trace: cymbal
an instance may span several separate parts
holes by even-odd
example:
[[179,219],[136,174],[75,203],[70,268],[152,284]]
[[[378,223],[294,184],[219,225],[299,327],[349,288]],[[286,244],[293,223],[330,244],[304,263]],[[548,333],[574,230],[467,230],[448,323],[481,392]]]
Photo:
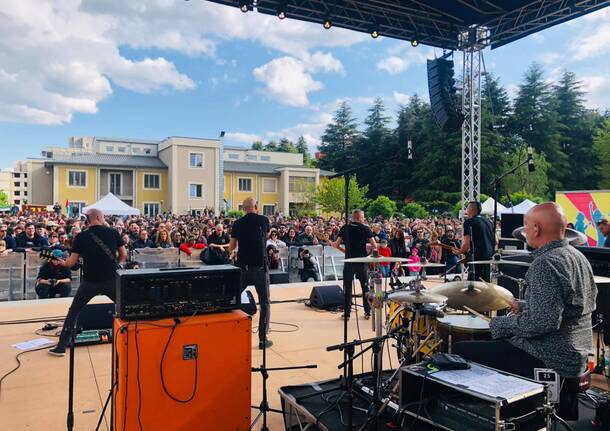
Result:
[[437,294],[426,291],[403,290],[401,291],[392,292],[387,295],[387,300],[401,304],[413,304],[436,303],[441,303],[447,300],[447,297],[442,295]]
[[531,255],[531,251],[527,250],[515,249],[504,249],[503,251],[502,249],[502,254],[511,255]]
[[[565,228],[565,237],[568,241],[570,245],[576,246],[580,246],[587,245],[588,241],[586,235],[576,230],[569,228]],[[524,242],[527,242],[525,231],[525,227],[523,226],[515,229],[512,233],[513,237]]]
[[404,264],[401,266],[408,267],[420,267],[424,268],[433,267],[445,267],[445,264],[429,262],[427,263],[410,263]]
[[498,310],[509,307],[514,298],[510,291],[500,286],[490,283],[486,283],[478,281],[456,281],[443,284],[433,289],[433,292],[448,297],[447,304],[450,308],[461,309],[465,306],[479,312],[486,312]]
[[366,263],[371,264],[380,263],[401,262],[405,262],[409,259],[398,257],[392,257],[376,256],[368,255],[370,256],[362,257],[345,259],[344,262],[347,263]]
[[599,276],[594,276],[594,282],[597,284],[606,283],[610,283],[610,279],[609,277]]
[[494,263],[506,265],[513,265],[518,266],[527,267],[531,266],[531,263],[527,262],[508,260],[482,260],[480,261],[475,261],[467,262],[468,265],[484,264],[488,265]]

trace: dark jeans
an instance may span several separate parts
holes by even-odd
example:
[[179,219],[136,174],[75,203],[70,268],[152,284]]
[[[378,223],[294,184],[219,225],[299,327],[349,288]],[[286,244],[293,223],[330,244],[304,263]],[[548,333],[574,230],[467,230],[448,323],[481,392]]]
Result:
[[546,368],[542,361],[532,356],[528,353],[514,346],[506,340],[498,340],[496,341],[467,341],[455,343],[452,349],[452,352],[474,362],[500,370],[528,378],[534,378],[534,368]]
[[43,284],[36,284],[35,290],[37,294],[39,299],[53,298],[58,295],[61,297],[67,297],[70,295],[72,288],[70,283],[65,284],[61,283],[54,286]]
[[359,281],[362,289],[365,314],[370,314],[370,305],[366,297],[368,292],[367,264],[353,263],[345,263],[343,270],[343,283],[344,291],[347,292],[348,298],[348,306],[344,313],[349,317],[351,312],[351,308],[353,291],[353,281],[354,275]]
[[480,281],[481,278],[488,282],[490,281],[490,265],[468,265],[468,281]]
[[58,346],[66,348],[65,347],[69,344],[71,332],[75,325],[79,314],[83,307],[94,297],[98,295],[105,295],[115,302],[115,280],[108,280],[110,281],[99,282],[83,281],[77,290],[63,325],[63,327],[58,344]]
[[259,341],[265,341],[269,328],[270,314],[270,306],[269,273],[265,268],[252,268],[246,267],[242,269],[242,292],[249,285],[254,285],[256,291],[258,296],[258,301],[260,305],[259,328],[258,327]]
[[309,269],[301,269],[300,272],[300,278],[302,282],[306,282],[310,279],[308,278],[313,278],[315,282],[319,281],[319,279],[318,274],[316,270],[312,268],[307,268]]

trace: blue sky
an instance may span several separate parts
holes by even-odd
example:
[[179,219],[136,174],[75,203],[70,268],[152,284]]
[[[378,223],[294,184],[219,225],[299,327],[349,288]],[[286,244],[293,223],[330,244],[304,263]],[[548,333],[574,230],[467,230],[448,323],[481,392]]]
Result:
[[[381,96],[392,114],[415,93],[427,99],[425,60],[442,52],[422,45],[414,49],[408,43],[381,37],[374,40],[370,36],[334,28],[328,31],[317,25],[249,13],[199,0],[6,0],[0,18],[0,144],[3,150],[1,168],[9,167],[14,160],[38,156],[43,146],[67,144],[68,137],[79,135],[157,139],[172,136],[216,137],[221,129],[227,131],[227,143],[245,145],[258,138],[265,140],[305,136],[313,152],[323,129],[340,101],[348,99],[361,120],[374,97]],[[487,66],[514,95],[525,69],[534,61],[542,64],[550,81],[556,79],[564,68],[575,72],[590,92],[586,105],[598,109],[610,109],[610,8],[562,25],[484,54]]]

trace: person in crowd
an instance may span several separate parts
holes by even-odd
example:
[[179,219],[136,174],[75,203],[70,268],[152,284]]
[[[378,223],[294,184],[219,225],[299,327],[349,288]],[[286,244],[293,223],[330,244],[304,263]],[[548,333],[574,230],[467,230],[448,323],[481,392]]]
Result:
[[224,231],[224,225],[220,223],[215,226],[214,231],[207,240],[208,248],[212,248],[217,250],[221,254],[225,257],[228,257],[228,251],[229,247],[230,239],[229,235]]
[[431,256],[430,242],[425,236],[425,232],[423,227],[420,227],[416,230],[417,234],[411,245],[411,248],[418,248],[418,255],[419,259],[424,260],[429,260]]
[[29,249],[36,248],[40,248],[48,246],[48,241],[42,236],[36,233],[36,226],[31,221],[25,225],[25,230],[16,237],[17,247],[22,248]]
[[610,248],[610,223],[607,219],[603,218],[599,220],[598,219],[597,226],[599,230],[605,238],[603,245],[604,248]]
[[301,282],[307,282],[312,277],[316,282],[320,280],[316,268],[313,257],[308,249],[303,248],[299,250],[299,259],[302,263],[302,268],[298,270]]
[[310,225],[306,225],[302,233],[297,236],[297,241],[300,246],[309,246],[318,244],[318,240],[315,236],[313,232],[313,227]]
[[270,270],[274,270],[279,269],[280,265],[280,261],[279,252],[278,250],[273,244],[268,242],[266,250],[268,266]]
[[439,244],[439,237],[436,230],[431,233],[430,238],[430,262],[437,263],[441,263],[442,253],[442,248]]
[[178,231],[174,231],[171,236],[172,240],[173,247],[179,248],[181,244],[182,244],[186,241],[185,240],[182,236],[182,234]]
[[71,270],[60,263],[64,256],[61,250],[56,249],[52,251],[52,257],[40,267],[37,277],[35,289],[39,299],[53,298],[57,296],[62,297],[66,297],[70,295],[72,288],[71,283],[72,277]]
[[135,241],[132,243],[132,247],[137,249],[140,248],[151,248],[155,247],[155,245],[153,241],[149,239],[148,235],[148,231],[147,231],[143,229],[139,232],[139,238]]
[[269,237],[267,241],[267,246],[271,245],[272,246],[277,249],[281,247],[286,247],[286,243],[278,238],[279,237],[278,232],[277,230],[273,229],[269,232]]
[[441,244],[447,246],[442,249],[442,260],[445,264],[445,272],[461,274],[461,266],[459,263],[460,255],[455,253],[457,249],[458,251],[461,247],[460,241],[455,238],[455,233],[452,227],[448,226],[445,236],[441,240]]
[[0,240],[4,241],[5,243],[5,250],[9,250],[11,251],[13,250],[17,247],[15,239],[12,235],[13,229],[13,228],[8,227],[4,226],[0,226]]
[[282,240],[286,243],[287,246],[295,246],[299,245],[299,241],[297,235],[296,229],[292,226],[288,231],[286,235]]
[[[477,201],[472,201],[467,205],[466,214],[467,219],[464,222],[463,227],[464,237],[462,247],[453,251],[457,254],[462,254],[467,255],[469,261],[474,261],[487,260],[491,259],[494,253],[496,242],[496,238],[492,222],[481,216],[481,203]],[[478,281],[482,279],[489,282],[490,280],[490,265],[485,264],[479,265],[470,265],[468,277],[470,281]]]
[[254,284],[260,306],[260,313],[258,333],[259,339],[259,349],[271,346],[273,342],[267,338],[270,315],[270,304],[269,277],[265,243],[269,229],[269,222],[268,218],[258,214],[258,203],[250,197],[245,199],[242,205],[245,215],[234,223],[230,240],[229,251],[232,252],[237,249],[237,259],[236,264],[243,270],[243,290],[248,285]]
[[120,263],[126,261],[127,253],[123,241],[116,230],[106,226],[103,213],[96,209],[91,209],[86,214],[88,227],[85,231],[80,233],[74,240],[70,256],[65,261],[59,260],[65,268],[72,268],[82,256],[83,264],[83,280],[76,293],[64,322],[62,331],[57,345],[49,351],[49,355],[64,356],[78,316],[83,307],[96,295],[107,295],[113,302],[115,298],[115,271]]
[[392,237],[389,242],[389,246],[393,257],[398,257],[407,258],[409,254],[406,245],[404,233],[402,229],[398,227],[395,231]]
[[285,242],[284,239],[284,238],[287,233],[287,228],[285,224],[280,224],[277,230],[278,234],[278,239],[279,239]]
[[392,268],[391,275],[395,277],[402,277],[406,275],[404,268],[402,266],[401,262],[394,262]]
[[409,275],[412,276],[418,276],[421,270],[421,266],[417,265],[421,262],[421,260],[419,256],[419,250],[421,250],[414,246],[411,250],[411,255],[409,258],[409,263],[411,264],[415,264],[415,266],[409,266]]
[[163,229],[161,229],[157,234],[155,241],[155,246],[158,248],[172,248],[173,246],[167,230]]
[[135,222],[131,222],[133,223],[129,224],[128,231],[129,238],[132,243],[138,240],[139,238],[140,226]]
[[378,242],[382,240],[387,240],[387,234],[382,228],[381,224],[377,223],[373,223],[372,229],[374,236],[375,240]]
[[[379,241],[379,253],[381,256],[388,257],[392,256],[391,250],[388,246],[388,242],[385,238]],[[389,277],[390,271],[390,262],[379,263],[381,273],[385,278]]]

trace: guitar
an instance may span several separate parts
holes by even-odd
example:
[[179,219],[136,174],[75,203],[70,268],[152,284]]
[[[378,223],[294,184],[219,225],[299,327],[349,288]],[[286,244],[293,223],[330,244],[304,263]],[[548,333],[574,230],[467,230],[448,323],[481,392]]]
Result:
[[[449,246],[451,245],[444,244],[439,241],[432,241],[434,242],[430,242],[430,246],[438,246],[445,250],[452,252],[455,247]],[[468,260],[468,256],[466,256],[458,261],[460,262],[458,263],[462,264],[466,263]]]

